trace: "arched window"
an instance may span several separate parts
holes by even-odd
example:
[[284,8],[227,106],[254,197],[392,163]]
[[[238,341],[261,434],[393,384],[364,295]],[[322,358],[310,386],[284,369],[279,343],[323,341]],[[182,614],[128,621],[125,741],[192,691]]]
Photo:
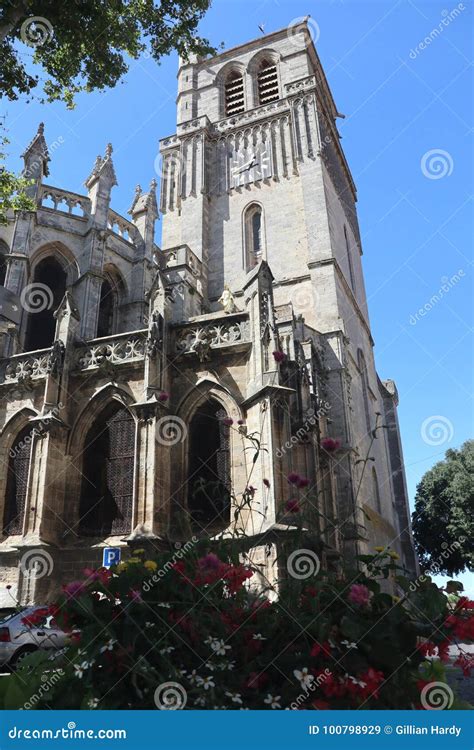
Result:
[[278,73],[276,64],[270,61],[265,59],[260,65],[257,76],[258,101],[260,105],[266,104],[279,99]]
[[263,252],[263,222],[262,209],[259,205],[255,204],[248,207],[245,213],[244,222],[245,246],[245,260],[246,270],[249,271],[257,265],[262,258]]
[[131,532],[135,446],[135,423],[128,409],[116,402],[108,406],[97,419],[87,434],[84,452],[83,475],[80,503],[80,517],[79,526],[81,534],[91,536],[102,536],[122,534]]
[[348,265],[350,282],[351,288],[355,293],[355,280],[352,259],[352,250],[349,244],[348,234],[346,226],[344,226],[344,234],[345,240],[346,256]]
[[245,109],[244,82],[242,74],[237,71],[231,71],[228,75],[225,81],[224,88],[225,110],[226,116],[231,116],[243,112]]
[[377,475],[375,468],[372,468],[373,500],[377,511],[380,515],[382,513],[380,493]]
[[21,534],[23,530],[31,452],[32,428],[26,427],[19,433],[10,450],[8,458],[6,490],[3,523],[3,534],[8,535]]
[[361,381],[363,399],[367,433],[371,431],[372,427],[371,425],[370,410],[368,386],[368,380],[367,369],[364,355],[362,351],[358,349],[358,364]]
[[210,399],[197,409],[190,423],[189,436],[189,460],[188,505],[192,523],[196,530],[212,533],[218,528],[225,528],[230,523],[230,441],[229,428],[224,421],[227,415],[218,402]]
[[7,267],[7,262],[6,257],[8,250],[7,246],[2,242],[0,242],[0,286],[4,286],[5,282]]
[[51,256],[44,259],[36,266],[31,284],[22,291],[25,298],[24,306],[29,312],[25,342],[25,350],[30,351],[51,347],[54,339],[56,324],[54,313],[63,299],[66,290],[67,278],[66,272],[58,260]]
[[117,298],[116,291],[109,280],[105,279],[102,284],[100,297],[97,330],[97,337],[103,337],[111,335],[115,332],[115,325],[117,302]]

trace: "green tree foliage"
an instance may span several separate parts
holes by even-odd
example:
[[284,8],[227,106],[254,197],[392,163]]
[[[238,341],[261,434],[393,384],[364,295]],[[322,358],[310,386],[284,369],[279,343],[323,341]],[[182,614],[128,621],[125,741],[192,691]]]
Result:
[[2,133],[0,124],[0,225],[5,225],[7,222],[7,215],[9,210],[15,211],[19,210],[34,211],[36,208],[35,202],[27,195],[26,190],[31,181],[9,171],[2,165],[5,157],[4,150],[4,146],[8,144],[8,140]]
[[185,58],[192,54],[204,55],[215,52],[207,40],[196,35],[198,24],[210,5],[211,0],[126,0],[81,0],[77,2],[59,2],[55,0],[1,0],[0,5],[0,93],[13,101],[23,94],[29,95],[40,83],[40,76],[24,65],[31,60],[49,76],[41,82],[47,101],[64,100],[69,107],[73,106],[74,95],[81,91],[101,90],[115,86],[128,69],[129,61],[147,52],[157,61],[175,49]]
[[433,571],[453,575],[474,567],[474,439],[464,443],[461,448],[448,450],[444,460],[437,463],[425,474],[417,488],[413,518],[413,532],[420,560],[424,567],[430,567]]

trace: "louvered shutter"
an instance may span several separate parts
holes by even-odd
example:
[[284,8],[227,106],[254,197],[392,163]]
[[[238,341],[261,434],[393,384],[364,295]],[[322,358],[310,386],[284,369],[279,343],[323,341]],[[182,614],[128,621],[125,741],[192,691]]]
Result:
[[21,534],[23,529],[31,451],[31,439],[25,439],[30,437],[31,430],[29,428],[20,434],[11,449],[8,468],[3,530],[5,535]]

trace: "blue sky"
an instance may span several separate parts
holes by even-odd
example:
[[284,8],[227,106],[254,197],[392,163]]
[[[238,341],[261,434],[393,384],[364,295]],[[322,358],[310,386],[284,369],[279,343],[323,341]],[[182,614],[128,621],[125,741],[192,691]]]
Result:
[[[382,379],[394,378],[400,394],[399,413],[411,502],[422,474],[451,448],[472,436],[472,229],[472,101],[469,62],[472,57],[472,7],[469,2],[378,1],[252,0],[215,0],[200,29],[215,45],[234,46],[261,34],[257,26],[263,23],[266,33],[288,25],[292,21],[310,13],[319,54],[340,112],[347,118],[339,121],[342,141],[358,190],[358,207],[364,253],[363,259],[378,370]],[[158,66],[151,59],[133,62],[123,83],[107,93],[79,96],[74,112],[59,104],[45,106],[24,100],[3,107],[10,139],[10,166],[20,169],[19,155],[34,133],[39,122],[44,120],[47,143],[63,139],[52,155],[50,183],[79,193],[96,157],[111,141],[119,184],[113,195],[113,209],[126,215],[137,182],[146,187],[154,176],[159,139],[175,131],[176,57],[171,55]]]

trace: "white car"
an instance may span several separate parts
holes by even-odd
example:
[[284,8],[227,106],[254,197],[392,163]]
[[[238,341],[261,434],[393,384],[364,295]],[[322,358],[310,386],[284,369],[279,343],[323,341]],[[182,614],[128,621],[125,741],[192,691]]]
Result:
[[[11,614],[0,621],[0,666],[15,670],[24,657],[39,649],[48,650],[58,650],[65,645],[67,636],[55,623],[52,615],[48,614],[41,615],[47,611],[47,607],[32,606]],[[32,617],[40,623],[34,625],[22,622],[24,618]]]

